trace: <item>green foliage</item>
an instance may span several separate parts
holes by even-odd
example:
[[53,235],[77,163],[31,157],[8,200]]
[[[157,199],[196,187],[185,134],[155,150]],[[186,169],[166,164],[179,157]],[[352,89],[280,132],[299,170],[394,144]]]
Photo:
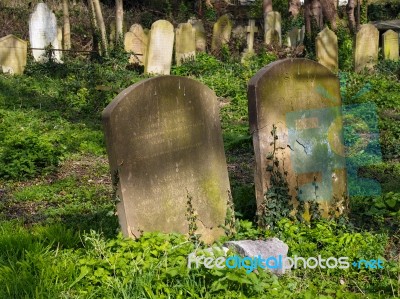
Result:
[[388,192],[390,193],[385,194],[382,196],[373,198],[372,203],[372,205],[369,210],[366,214],[372,216],[380,216],[384,215],[396,217],[399,217],[399,221],[400,219],[400,193]]
[[270,229],[274,228],[279,219],[289,216],[291,209],[291,197],[289,193],[289,188],[286,177],[288,172],[284,169],[284,165],[280,166],[280,162],[277,157],[277,151],[285,148],[277,148],[277,141],[278,137],[276,133],[276,127],[274,124],[271,133],[273,140],[269,145],[273,147],[273,151],[267,155],[268,164],[266,170],[269,177],[269,186],[262,203],[258,209],[257,213],[259,226],[264,229]]
[[[0,177],[8,179],[24,179],[31,178],[39,174],[43,174],[52,170],[57,166],[63,151],[60,145],[60,141],[59,137],[46,131],[46,128],[32,118],[33,122],[26,126],[22,123],[18,123],[18,119],[22,119],[25,116],[24,113],[9,112],[4,110],[0,110]],[[42,133],[38,134],[39,129]]]
[[367,13],[368,17],[368,21],[381,21],[399,19],[400,17],[400,4],[395,1],[391,2],[393,3],[379,3],[369,4]]
[[399,141],[400,135],[400,127],[397,120],[398,114],[397,110],[400,104],[400,99],[398,95],[400,91],[400,83],[397,78],[393,75],[388,74],[384,75],[378,72],[372,75],[349,73],[341,73],[341,85],[342,99],[344,104],[353,104],[370,102],[375,103],[378,108],[380,137],[380,142],[383,158],[388,159],[395,159],[400,156],[400,145]]
[[188,230],[189,238],[194,244],[198,244],[200,239],[201,235],[196,233],[197,229],[198,229],[197,222],[197,217],[198,215],[196,210],[194,209],[193,204],[193,198],[188,192],[187,195],[187,202],[186,204],[187,206],[185,215],[188,223]]
[[353,66],[353,39],[349,29],[339,24],[338,28],[336,33],[338,38],[338,54],[339,66],[340,70],[344,71],[348,71],[352,70]]
[[263,1],[261,0],[256,0],[250,4],[247,10],[247,17],[250,19],[263,19]]

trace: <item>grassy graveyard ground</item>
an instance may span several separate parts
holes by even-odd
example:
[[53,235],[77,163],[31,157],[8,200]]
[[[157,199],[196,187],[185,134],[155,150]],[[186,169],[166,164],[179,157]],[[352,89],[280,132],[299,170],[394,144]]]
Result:
[[196,61],[173,68],[172,74],[192,77],[207,85],[215,91],[220,101],[223,132],[233,196],[237,214],[236,233],[221,240],[277,236],[289,245],[291,256],[347,256],[351,259],[385,259],[384,269],[299,269],[279,278],[265,272],[246,274],[244,269],[228,270],[187,269],[187,255],[196,247],[182,235],[146,234],[137,241],[127,240],[116,233],[118,226],[100,118],[101,110],[124,88],[145,78],[138,70],[127,68],[120,55],[100,62],[68,61],[62,65],[29,65],[25,75],[12,77],[0,74],[0,286],[0,298],[314,298],[379,298],[400,297],[400,155],[400,63],[381,63],[374,75],[346,73],[340,75],[343,100],[345,104],[372,102],[376,104],[379,118],[380,140],[383,161],[359,170],[361,175],[378,180],[382,187],[382,196],[351,198],[349,219],[335,222],[320,220],[309,225],[284,218],[277,222],[273,230],[263,231],[254,225],[255,204],[253,178],[254,163],[251,139],[248,129],[246,83],[260,68],[275,59],[273,55],[265,54],[256,57],[244,65],[231,61],[222,62],[208,55],[200,55]]

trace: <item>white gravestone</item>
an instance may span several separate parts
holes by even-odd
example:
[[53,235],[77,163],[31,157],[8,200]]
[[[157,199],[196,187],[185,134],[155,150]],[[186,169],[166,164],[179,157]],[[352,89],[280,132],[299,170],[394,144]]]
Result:
[[173,25],[169,22],[165,20],[158,20],[152,24],[150,35],[149,44],[146,61],[145,68],[145,73],[159,74],[164,75],[169,75],[171,67],[173,50],[174,40],[174,30]]
[[[38,3],[30,17],[29,24],[30,47],[35,48],[32,52],[35,61],[43,62],[47,60],[44,48],[48,47],[51,43],[52,48],[56,50],[61,48],[59,43],[58,36],[57,21],[56,17],[52,11],[48,7],[45,3]],[[54,60],[57,62],[61,62],[61,51],[54,51]]]

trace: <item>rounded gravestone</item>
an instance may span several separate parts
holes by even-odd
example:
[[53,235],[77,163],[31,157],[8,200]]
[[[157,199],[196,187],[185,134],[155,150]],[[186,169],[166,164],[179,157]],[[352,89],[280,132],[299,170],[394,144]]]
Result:
[[107,148],[111,170],[117,190],[117,196],[122,200],[118,205],[118,213],[120,224],[125,235],[138,237],[141,231],[155,231],[188,233],[189,223],[185,214],[190,200],[197,217],[195,221],[198,228],[196,233],[201,234],[204,241],[210,243],[225,233],[219,226],[224,224],[230,188],[219,117],[218,101],[213,91],[206,86],[192,79],[175,76],[161,76],[136,83],[123,91],[107,106],[103,113]]
[[[255,180],[257,203],[259,207],[263,203],[264,195],[271,186],[270,173],[266,169],[272,165],[271,153],[279,160],[279,169],[284,176],[288,184],[290,194],[293,200],[298,196],[303,200],[316,200],[322,204],[325,216],[334,200],[344,200],[347,192],[346,177],[342,139],[341,116],[341,104],[339,80],[330,70],[318,63],[307,59],[286,59],[274,62],[263,68],[249,81],[248,92],[248,102],[250,129],[252,134],[256,161]],[[275,125],[277,134],[271,133]]]

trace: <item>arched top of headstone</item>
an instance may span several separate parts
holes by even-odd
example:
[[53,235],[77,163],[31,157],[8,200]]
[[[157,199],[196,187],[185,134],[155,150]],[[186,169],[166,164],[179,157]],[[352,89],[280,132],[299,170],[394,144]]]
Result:
[[[168,84],[175,84],[169,89],[173,92],[176,88],[180,89],[180,84],[190,84],[191,87],[190,94],[194,94],[198,91],[202,92],[198,94],[202,96],[208,95],[210,97],[210,101],[216,100],[215,96],[215,92],[207,86],[195,80],[185,77],[169,75],[162,75],[162,76],[146,79],[132,85],[127,88],[117,95],[111,103],[104,109],[103,114],[103,120],[111,117],[117,107],[121,106],[123,101],[127,101],[129,97],[131,99],[128,101],[146,101],[146,97],[142,96],[144,95],[137,92],[142,90],[147,95],[151,94],[155,96],[157,95],[158,90],[164,86],[168,86]],[[146,89],[150,88],[151,90]],[[189,91],[186,92],[189,94]]]
[[164,28],[166,30],[172,30],[173,32],[174,28],[173,26],[169,21],[165,20],[157,20],[152,24],[151,29],[152,31],[155,28]]
[[130,27],[129,32],[135,33],[139,32],[143,32],[143,29],[141,25],[139,24],[134,24]]
[[[335,89],[335,90],[339,87],[337,77],[326,67],[315,61],[303,58],[286,58],[288,59],[279,60],[271,63],[258,71],[250,80],[248,84],[249,88],[249,92],[261,85],[266,84],[274,84],[278,88],[280,83],[282,84],[281,89],[287,88],[286,82],[295,80],[300,85],[302,81],[310,83],[316,80],[314,79],[330,82],[327,86],[328,90]],[[333,80],[333,86],[329,80]],[[330,92],[330,94],[335,94],[334,92]]]
[[391,29],[388,30],[384,33],[382,34],[385,36],[390,35],[397,36],[398,38],[399,34]]

